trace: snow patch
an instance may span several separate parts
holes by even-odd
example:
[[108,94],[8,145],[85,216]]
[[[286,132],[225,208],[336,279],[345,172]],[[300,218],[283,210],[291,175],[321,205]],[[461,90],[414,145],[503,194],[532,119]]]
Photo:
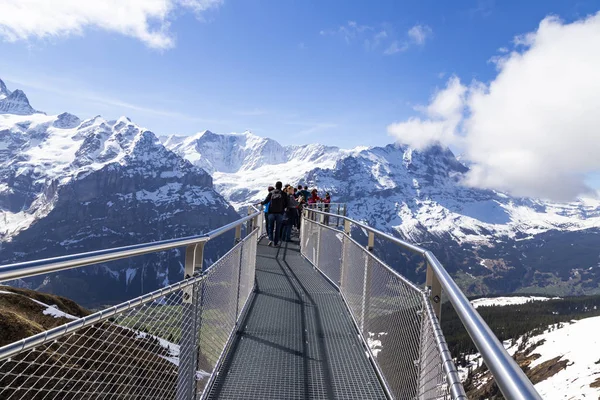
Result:
[[385,332],[374,333],[372,332],[368,332],[367,341],[367,343],[374,357],[377,357],[379,353],[383,350],[383,347],[381,339],[382,336],[385,336],[389,333]]
[[[540,358],[534,360],[530,366],[532,368],[561,355],[563,360],[570,360],[566,368],[549,378],[535,385],[536,389],[543,399],[579,399],[596,398],[600,397],[600,388],[591,388],[590,386],[600,375],[600,335],[596,334],[600,331],[600,317],[591,317],[569,323],[564,323],[562,328],[550,330],[545,333],[529,338],[528,344],[533,344],[543,340],[545,341],[532,352],[540,354]],[[506,350],[513,355],[518,343],[514,347]]]
[[129,285],[136,275],[137,273],[137,269],[131,268],[129,268],[125,271],[126,275],[126,285]]
[[474,308],[489,306],[503,306],[525,304],[530,302],[543,301],[554,300],[558,300],[562,298],[558,297],[552,297],[530,296],[512,296],[508,297],[482,298],[470,301]]

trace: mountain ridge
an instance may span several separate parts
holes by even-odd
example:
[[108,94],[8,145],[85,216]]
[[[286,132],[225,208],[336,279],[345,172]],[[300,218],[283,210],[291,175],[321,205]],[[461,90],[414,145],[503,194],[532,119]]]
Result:
[[[11,251],[0,263],[23,261],[25,256],[41,258],[71,252],[113,246],[201,232],[236,218],[230,204],[243,214],[245,207],[264,199],[267,187],[278,180],[295,185],[299,183],[332,193],[333,201],[346,202],[349,216],[393,235],[424,245],[435,252],[463,289],[470,294],[548,291],[552,294],[600,293],[600,269],[597,248],[600,244],[600,201],[593,198],[564,203],[512,197],[504,193],[464,186],[463,178],[469,167],[448,149],[436,145],[420,152],[401,144],[345,149],[317,144],[283,146],[274,140],[246,132],[239,134],[222,134],[206,131],[187,137],[173,135],[160,138],[125,117],[110,121],[98,116],[84,120],[66,112],[56,116],[35,113],[27,115],[0,114],[0,214],[2,247]],[[375,250],[377,255],[408,278],[420,283],[424,278],[423,267],[414,260],[398,254],[398,248],[379,242]],[[122,265],[115,270],[104,266],[96,271],[119,280],[127,290],[131,282],[142,285],[140,274],[131,279],[127,266]],[[156,284],[174,279],[182,266],[176,265],[166,272],[156,259],[148,262],[153,265]],[[52,245],[27,250],[25,242],[33,243],[45,234],[35,229],[54,230]],[[94,214],[94,225],[84,229],[66,228],[71,218],[82,219]],[[133,229],[121,224],[119,212],[128,217],[124,219]],[[152,230],[139,225],[146,219]],[[189,218],[196,213],[203,218]]]
[[[518,290],[541,291],[562,287],[558,294],[600,293],[600,268],[597,261],[600,254],[593,248],[600,245],[600,201],[596,199],[582,199],[569,203],[559,203],[535,199],[513,197],[502,192],[465,186],[463,182],[469,167],[446,148],[434,145],[420,152],[399,143],[376,147],[342,149],[313,145],[278,146],[280,153],[277,158],[264,157],[260,147],[236,149],[243,153],[237,160],[248,160],[248,165],[238,164],[237,168],[212,169],[216,189],[238,210],[264,199],[267,187],[277,180],[294,185],[298,183],[319,189],[321,195],[326,191],[331,193],[332,201],[347,203],[348,216],[383,231],[416,243],[423,243],[437,254],[469,294],[502,293]],[[226,147],[212,147],[182,146],[181,144],[166,146],[194,164],[206,156],[216,159],[225,158]],[[406,276],[418,282],[423,279],[421,267],[401,265],[396,255],[398,250],[381,243],[379,256]],[[542,247],[553,242],[557,249]],[[563,255],[557,256],[559,248]],[[219,135],[211,132],[213,138]]]
[[[84,120],[67,113],[51,116],[38,113],[26,114],[0,114],[0,238],[0,264],[39,259],[170,238],[201,234],[237,219],[236,211],[214,190],[212,176],[164,147],[154,133],[135,124],[126,116],[110,121],[98,116]],[[133,265],[127,260],[18,281],[13,284],[68,296],[87,306],[112,303],[155,289],[180,279],[183,273],[183,252],[176,250],[138,257]],[[218,239],[207,249],[205,261],[209,264],[226,249],[226,238]]]
[[29,115],[37,113],[44,114],[43,112],[35,110],[31,106],[27,97],[23,91],[19,89],[12,91],[8,90],[8,89],[4,82],[0,79],[0,114],[8,114]]

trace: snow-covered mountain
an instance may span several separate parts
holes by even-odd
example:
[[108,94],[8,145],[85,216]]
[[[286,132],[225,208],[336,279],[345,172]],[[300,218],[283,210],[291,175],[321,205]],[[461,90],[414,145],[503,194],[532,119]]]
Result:
[[[22,113],[0,114],[0,264],[42,258],[202,233],[227,223],[238,217],[234,209],[213,189],[211,176],[164,147],[153,133],[136,125],[124,116],[115,121],[108,121],[98,116],[84,121],[68,113],[50,116],[21,108]],[[70,271],[43,279],[32,278],[27,284],[32,287],[67,295],[87,305],[110,302],[151,290],[182,278],[182,256],[179,249],[132,260]],[[216,242],[206,255],[213,258],[223,250]],[[4,101],[19,91],[9,92],[2,83],[0,89],[7,94]]]
[[[600,275],[598,264],[600,237],[600,200],[586,199],[564,204],[524,198],[515,198],[499,192],[466,187],[461,183],[468,167],[459,161],[450,150],[435,146],[424,151],[416,151],[406,146],[393,144],[383,147],[341,149],[319,145],[282,146],[273,140],[259,137],[249,132],[238,134],[217,134],[207,131],[185,138],[174,136],[163,138],[164,145],[193,163],[209,170],[214,179],[217,189],[237,210],[266,197],[266,188],[277,180],[296,185],[300,183],[332,193],[333,201],[348,202],[348,214],[371,225],[415,242],[424,243],[443,258],[450,270],[458,274],[462,285],[473,293],[492,291],[510,291],[523,287],[555,286],[555,279],[569,281],[562,293],[597,292]],[[543,250],[544,256],[532,260],[526,258],[538,253],[547,241],[558,241],[560,246]],[[513,283],[496,286],[493,282],[508,278]],[[404,271],[417,279],[418,270]],[[392,258],[395,249],[388,248],[384,252]],[[554,251],[563,253],[555,259]]]
[[217,134],[206,130],[191,136],[179,136],[175,135],[160,137],[164,145],[171,150],[183,156],[190,161],[204,169],[211,174],[220,173],[235,173],[255,171],[265,166],[286,164],[290,162],[307,163],[318,161],[325,162],[324,156],[334,157],[340,153],[340,149],[333,147],[328,147],[320,145],[296,146],[283,146],[271,139],[257,136],[248,131],[241,134]]
[[0,114],[10,114],[27,115],[40,112],[33,109],[29,103],[28,99],[23,91],[19,90],[15,90],[14,92],[9,91],[4,82],[0,80]]
[[[422,152],[397,144],[382,147],[343,149],[316,144],[283,146],[275,141],[246,132],[239,134],[218,134],[208,131],[191,136],[158,137],[123,117],[111,122],[98,116],[81,122],[77,116],[66,113],[50,116],[35,111],[23,93],[17,90],[11,92],[0,82],[0,101],[13,111],[0,114],[0,262],[4,263],[200,232],[233,219],[235,214],[226,201],[239,210],[266,197],[266,187],[278,180],[292,184],[302,183],[332,193],[333,201],[348,202],[348,214],[377,228],[424,245],[434,251],[463,288],[470,294],[502,293],[522,291],[561,295],[568,294],[599,293],[600,201],[589,199],[563,204],[513,197],[498,192],[465,187],[461,182],[468,167],[457,159],[450,150],[434,146]],[[397,248],[380,242],[375,253],[417,283],[424,279],[422,264],[399,253]],[[153,281],[167,282],[163,262],[149,281],[121,264],[106,273],[123,284],[126,289]],[[16,107],[13,98],[19,98],[22,106]]]

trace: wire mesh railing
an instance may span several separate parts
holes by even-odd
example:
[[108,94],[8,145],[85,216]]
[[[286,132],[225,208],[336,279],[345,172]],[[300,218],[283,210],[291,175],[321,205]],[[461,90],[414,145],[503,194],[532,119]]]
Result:
[[239,239],[233,248],[206,270],[177,283],[140,297],[0,348],[0,399],[178,399],[199,399],[213,380],[253,291],[257,243],[260,232],[254,217],[251,229],[244,239]]
[[[467,399],[439,324],[442,290],[450,302],[490,371],[504,397],[514,399],[541,399],[530,380],[508,353],[438,260],[430,251],[382,232],[342,215],[327,213],[313,207],[304,211],[301,233],[301,253],[339,288],[360,333],[374,361],[374,365],[389,395],[398,398],[441,399]],[[376,235],[381,241],[398,246],[398,250],[416,254],[426,263],[426,283],[423,291],[373,255]],[[366,234],[367,244],[362,246],[352,236],[353,231]],[[339,250],[339,264],[336,269],[336,259]]]
[[333,217],[328,216],[330,215],[325,215],[323,219],[322,223],[326,225],[335,226],[339,225],[341,221],[341,216],[347,216],[347,203],[326,203],[320,202],[318,203],[309,203],[304,205],[305,208],[311,210],[316,210],[327,213],[336,215]]
[[[358,243],[345,232],[323,224],[324,219],[321,213],[317,221],[310,217],[303,220],[301,235],[302,254],[318,268],[340,291],[373,359],[385,386],[391,396],[400,399],[455,399],[465,395],[461,385],[455,397],[451,392],[448,377],[455,369],[453,363],[441,356],[445,349],[436,333],[440,333],[439,323],[432,310],[425,292],[389,268],[366,248]],[[304,215],[308,216],[311,211],[307,210]]]

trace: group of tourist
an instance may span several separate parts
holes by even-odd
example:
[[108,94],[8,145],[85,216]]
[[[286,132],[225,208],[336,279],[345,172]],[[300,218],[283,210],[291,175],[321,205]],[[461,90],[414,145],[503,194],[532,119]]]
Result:
[[283,186],[282,182],[278,181],[274,187],[268,186],[268,194],[265,200],[261,203],[264,207],[265,217],[267,222],[268,246],[278,246],[281,241],[291,242],[292,228],[300,229],[301,213],[305,204],[323,203],[327,205],[331,203],[330,193],[326,193],[324,198],[319,198],[317,189],[312,189],[309,193],[308,186],[299,185],[295,187],[288,185]]

